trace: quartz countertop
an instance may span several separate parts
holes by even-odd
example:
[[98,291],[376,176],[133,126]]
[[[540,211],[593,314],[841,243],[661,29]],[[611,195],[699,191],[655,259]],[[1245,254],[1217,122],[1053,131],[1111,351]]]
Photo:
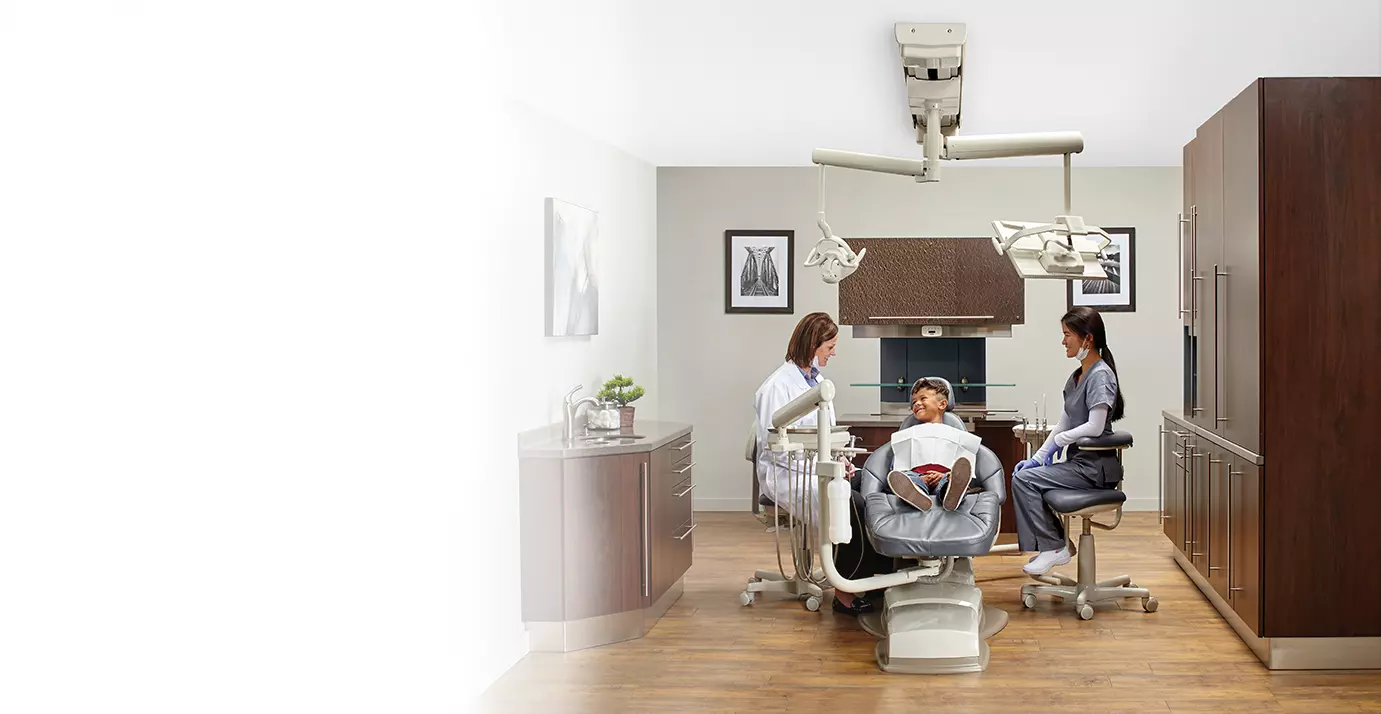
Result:
[[[578,429],[576,433],[577,441],[573,444],[564,443],[561,423],[519,434],[519,453],[522,458],[578,458],[619,455],[651,452],[692,432],[691,424],[635,419],[632,429],[611,431]],[[606,436],[614,441],[610,443],[594,443],[579,440],[587,436]],[[625,439],[631,435],[643,437],[632,441]]]

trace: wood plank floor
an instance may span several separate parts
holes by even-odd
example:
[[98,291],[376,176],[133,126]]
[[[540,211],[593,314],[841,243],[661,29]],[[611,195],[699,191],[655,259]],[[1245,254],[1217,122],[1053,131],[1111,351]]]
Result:
[[[1173,561],[1153,513],[1128,513],[1117,530],[1097,534],[1100,580],[1126,573],[1159,598],[1157,613],[1143,613],[1138,600],[1098,606],[1094,620],[1086,621],[1048,598],[1029,611],[1020,605],[1019,587],[1029,581],[1019,570],[1029,556],[992,556],[975,560],[976,574],[986,602],[1010,613],[1010,624],[990,641],[991,661],[985,673],[936,676],[885,674],[875,666],[874,640],[854,620],[827,610],[811,614],[798,602],[761,595],[752,607],[742,607],[737,596],[755,569],[775,569],[774,539],[750,513],[698,513],[694,564],[686,577],[684,595],[643,639],[567,654],[529,654],[489,689],[482,703],[486,712],[917,712],[1115,712],[1190,711],[1381,712],[1381,672],[1268,673]],[[1074,575],[1076,562],[1058,570]]]

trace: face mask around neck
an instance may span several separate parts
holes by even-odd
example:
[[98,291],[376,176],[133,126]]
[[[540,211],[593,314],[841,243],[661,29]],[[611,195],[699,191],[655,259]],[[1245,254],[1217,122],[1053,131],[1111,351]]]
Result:
[[1086,346],[1082,346],[1076,354],[1075,359],[1082,362],[1089,354],[1089,348]]

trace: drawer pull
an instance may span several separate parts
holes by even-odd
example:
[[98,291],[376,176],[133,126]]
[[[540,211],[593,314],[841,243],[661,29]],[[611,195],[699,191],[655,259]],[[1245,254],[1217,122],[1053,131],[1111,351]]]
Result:
[[686,531],[684,534],[675,537],[676,540],[683,540],[689,536],[698,525],[699,524],[692,524]]
[[684,473],[694,467],[695,463],[693,460],[690,464],[683,468],[679,469],[673,470],[673,473],[680,474]]
[[672,447],[679,451],[683,451],[692,447],[696,442],[695,440],[692,440],[681,446]]
[[695,488],[696,484],[691,484],[690,486],[678,493],[673,494],[675,497],[680,498],[691,492]]

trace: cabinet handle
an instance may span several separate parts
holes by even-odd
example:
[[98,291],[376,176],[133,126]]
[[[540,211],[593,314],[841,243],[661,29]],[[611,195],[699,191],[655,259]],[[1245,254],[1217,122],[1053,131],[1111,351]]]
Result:
[[643,569],[642,592],[644,597],[649,597],[649,586],[650,574],[649,553],[650,549],[648,541],[650,527],[649,518],[649,489],[647,463],[642,461],[639,465],[643,502],[643,524],[642,533]]
[[1241,475],[1242,471],[1237,471],[1232,468],[1233,460],[1229,458],[1228,473],[1229,480],[1228,488],[1227,527],[1228,561],[1228,574],[1227,579],[1229,594],[1229,598],[1233,597],[1232,593],[1242,588],[1232,588],[1233,574],[1233,533],[1232,520],[1233,501],[1231,497],[1232,477],[1236,475]]
[[1162,427],[1158,427],[1158,447],[1157,451],[1158,465],[1158,496],[1159,500],[1158,509],[1162,522],[1165,518],[1164,511],[1164,481],[1163,477],[1164,473],[1163,457],[1164,449],[1164,435],[1169,432]]
[[695,463],[693,460],[690,464],[683,468],[679,469],[673,470],[673,473],[678,474],[678,475],[684,473],[694,467]]
[[[1220,464],[1224,462],[1220,459],[1214,459],[1210,458],[1210,464]],[[1211,478],[1211,474],[1210,472],[1210,476]]]
[[1215,276],[1214,291],[1215,305],[1214,324],[1215,388],[1215,424],[1226,422],[1228,418],[1216,415],[1222,412],[1221,403],[1219,399],[1220,387],[1225,401],[1226,396],[1225,381],[1222,377],[1222,364],[1219,358],[1221,341],[1221,333],[1219,328],[1221,309],[1221,301],[1219,288],[1220,282],[1218,278],[1224,278],[1229,274],[1221,270],[1219,265],[1215,265]]
[[1172,453],[1175,457],[1180,458],[1184,458],[1184,454],[1178,451],[1172,449]]
[[683,451],[692,447],[696,442],[695,440],[692,440],[687,443],[681,446],[673,447],[674,449],[679,451]]
[[1190,219],[1185,218],[1183,212],[1177,214],[1178,221],[1177,226],[1177,245],[1179,253],[1178,264],[1179,264],[1178,273],[1179,277],[1178,286],[1179,291],[1178,302],[1179,313],[1182,317],[1191,311],[1184,308],[1184,265],[1183,261],[1184,243],[1185,235],[1183,225],[1191,222]]
[[1190,434],[1187,432],[1181,432],[1176,430],[1172,430],[1175,435],[1180,438],[1186,438]]
[[674,494],[675,497],[680,498],[691,492],[696,486],[696,484],[693,484],[688,487],[680,492]]
[[698,524],[693,523],[686,531],[685,533],[679,536],[675,536],[675,540],[681,541],[688,537],[694,531]]

